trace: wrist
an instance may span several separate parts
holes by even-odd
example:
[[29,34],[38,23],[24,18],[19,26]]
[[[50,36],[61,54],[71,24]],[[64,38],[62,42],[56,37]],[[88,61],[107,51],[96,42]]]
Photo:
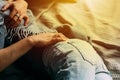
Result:
[[33,36],[29,36],[28,38],[27,36],[28,42],[29,42],[31,46],[35,46],[36,45],[36,41],[35,43]]

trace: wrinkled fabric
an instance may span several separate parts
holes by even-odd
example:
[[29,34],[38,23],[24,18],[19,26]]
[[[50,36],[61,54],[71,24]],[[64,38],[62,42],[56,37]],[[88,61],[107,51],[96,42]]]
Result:
[[[41,16],[39,16],[39,21],[45,25],[49,27],[54,28],[66,35],[67,37],[72,38],[77,38],[85,40],[89,42],[96,50],[99,54],[104,60],[108,68],[112,73],[112,77],[113,76],[115,80],[119,80],[120,78],[120,35],[119,37],[120,31],[120,9],[119,11],[120,5],[120,0],[77,0],[77,2],[75,3],[68,3],[70,2],[65,3],[61,2],[51,3],[46,4],[42,7],[36,4],[35,6],[31,4],[30,8],[33,10],[36,15],[39,14],[41,14]],[[52,6],[49,4],[53,4]]]
[[76,39],[71,39],[64,42],[60,42],[54,45],[50,46],[46,48],[45,49],[43,53],[43,63],[44,63],[46,68],[49,73],[53,78],[53,80],[112,80],[112,77],[109,76],[112,74],[110,74],[105,65],[100,57],[93,48],[90,44],[85,41],[80,40]]
[[[108,45],[110,43],[114,40],[112,39],[111,38],[111,34],[109,34],[108,35],[109,30],[111,30],[112,30],[111,28],[109,29],[108,26],[107,29],[103,27],[103,25],[101,27],[101,23],[102,24],[104,24],[104,26],[105,27],[106,23],[108,25],[107,21],[97,15],[95,15],[99,13],[95,12],[97,11],[91,8],[95,8],[94,7],[90,7],[93,6],[90,1],[84,0],[85,1],[80,0],[76,3],[60,3],[56,4],[56,3],[52,6],[48,6],[50,7],[46,9],[45,8],[43,9],[40,9],[40,13],[43,13],[40,16],[39,20],[42,25],[49,27],[49,28],[58,30],[58,32],[61,32],[67,36],[67,37],[72,38],[77,38],[85,40],[89,42],[93,45],[98,52],[108,63],[106,64],[109,68],[108,62],[109,63],[110,63],[110,60],[115,60],[112,58],[107,56],[107,58],[106,59],[106,55],[110,55],[103,52],[108,51],[110,51],[107,49],[115,49],[116,46]],[[118,69],[114,68],[114,64],[113,66],[112,64],[113,69],[119,70],[119,66],[118,65]],[[102,29],[107,31],[101,32]],[[112,44],[115,45],[116,45],[114,41]],[[99,46],[99,45],[101,46],[102,44],[102,51],[101,48]],[[104,37],[105,33],[107,36]],[[111,41],[110,42],[109,37],[111,40]],[[104,50],[104,48],[106,49],[108,50]],[[99,4],[100,4],[100,2],[98,2]],[[105,23],[103,23],[104,21],[105,21]],[[92,3],[94,3],[93,1]],[[102,3],[101,1],[101,5]],[[110,37],[108,36],[110,35]],[[105,39],[105,43],[104,41]],[[45,12],[44,10],[45,9]],[[103,19],[103,22],[102,21]],[[101,43],[102,42],[104,43]],[[115,62],[116,64],[116,61]]]
[[[33,65],[31,66],[30,66],[32,70],[39,72],[37,73],[41,73],[39,71],[43,70],[42,69],[48,72],[48,73],[52,73],[50,75],[56,80],[80,80],[78,79],[84,80],[88,80],[86,79],[92,80],[96,80],[105,79],[112,80],[111,74],[109,72],[103,62],[99,55],[94,50],[91,45],[90,46],[87,42],[80,40],[73,40],[71,39],[67,41],[69,42],[61,42],[56,44],[51,47],[51,46],[43,48],[36,48],[38,49],[34,51],[30,50],[28,53],[28,55],[26,55],[24,60],[26,64]],[[47,32],[56,32],[56,30],[47,28],[47,27],[42,26],[37,23],[33,21],[31,21],[29,25],[25,28],[22,23],[16,28],[14,28],[10,29],[8,34],[7,37],[9,40],[10,38],[10,42],[18,41],[24,38],[30,36],[28,35],[32,35],[36,34],[41,33],[41,34]],[[28,14],[30,18],[34,20],[34,17],[30,11],[28,9]],[[86,77],[86,76],[90,76],[91,77]],[[50,66],[47,66],[48,65]],[[48,70],[49,69],[51,70]]]

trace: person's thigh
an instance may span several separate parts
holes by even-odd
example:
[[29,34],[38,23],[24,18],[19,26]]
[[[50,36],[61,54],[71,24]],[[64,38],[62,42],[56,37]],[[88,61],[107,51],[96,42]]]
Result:
[[[108,70],[107,70],[101,58],[100,57],[93,48],[90,44],[84,41],[76,39],[71,39],[69,40],[64,42],[60,42],[54,45],[48,47],[48,49],[47,47],[43,53],[43,62],[46,67],[46,68],[51,75],[52,73],[52,76],[56,76],[58,77],[53,77],[57,80],[68,79],[69,77],[69,80],[97,80],[97,78],[101,79],[105,79],[104,80],[109,78],[109,80],[111,80],[111,76],[108,74],[110,74]],[[96,74],[100,74],[101,72],[101,76],[97,77],[98,75]],[[107,75],[106,77],[103,75]],[[104,65],[104,67],[102,66]]]

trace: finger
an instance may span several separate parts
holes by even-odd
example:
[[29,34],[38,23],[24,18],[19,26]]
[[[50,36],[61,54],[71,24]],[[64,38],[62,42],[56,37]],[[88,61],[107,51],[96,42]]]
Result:
[[64,40],[60,37],[55,38],[51,39],[54,41],[52,42],[57,42],[62,41]]
[[21,15],[19,18],[20,23],[23,19],[24,15]]
[[62,39],[58,33],[56,33],[54,34],[52,39],[54,40],[52,41],[57,41],[62,40]]
[[53,38],[51,42],[51,44],[54,44],[58,42],[65,41],[60,37],[56,37],[58,38]]
[[[7,24],[11,24],[10,23],[12,20],[10,16],[9,15],[6,19],[5,17],[5,22],[3,23]],[[7,25],[7,27],[8,27],[8,26]]]
[[4,11],[8,9],[8,8],[13,4],[8,2],[7,4],[2,7],[2,11]]
[[9,23],[11,19],[8,15],[6,18],[5,16],[4,23],[8,29],[9,27],[10,29],[10,23]]
[[64,35],[61,33],[59,33],[60,37],[64,40],[70,39],[68,38]]
[[12,21],[14,22],[11,22],[11,26],[12,25],[11,27],[16,27],[20,24],[21,21],[20,21],[18,16],[14,16],[14,19]]
[[65,37],[62,33],[57,33],[52,37],[59,41],[59,40],[62,41],[60,40],[64,41],[68,39],[69,38]]
[[22,22],[20,21],[22,20],[18,19],[13,26],[16,27]]
[[13,28],[14,26],[15,23],[16,25],[18,18],[17,16],[14,16],[13,19],[11,19],[4,24],[10,24],[8,25],[6,26],[9,27]]
[[6,26],[7,24],[7,27],[9,27],[13,24],[15,23],[14,19],[10,19],[12,18],[8,16],[9,17],[6,17],[4,21],[6,22],[4,22]]
[[54,38],[60,37],[59,33],[52,33],[54,34],[53,37]]
[[11,21],[10,21],[5,24],[7,27],[8,28],[12,28],[13,27],[12,24],[14,23],[12,19]]
[[29,17],[28,16],[24,16],[24,18],[23,18],[25,22],[24,21],[24,26],[27,26],[29,22]]
[[8,16],[7,15],[4,19],[4,22],[5,24],[11,20],[12,19]]
[[12,25],[8,22],[5,24],[7,28],[12,28],[10,26]]
[[[9,27],[17,27],[13,25],[15,24],[16,25],[18,25],[18,22],[17,22],[20,16],[18,13],[15,13],[15,10],[11,12],[13,13],[10,14],[10,20],[8,21],[10,25],[11,23],[12,26]],[[18,14],[18,15],[17,16],[17,14]]]
[[18,13],[16,9],[13,9],[10,14],[9,16],[12,18],[15,16],[17,15],[15,14],[19,14]]

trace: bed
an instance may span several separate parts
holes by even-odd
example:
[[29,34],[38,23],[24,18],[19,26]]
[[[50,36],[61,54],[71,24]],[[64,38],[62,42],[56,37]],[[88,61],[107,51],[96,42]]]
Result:
[[28,1],[29,7],[33,12],[33,13],[36,17],[36,20],[42,25],[50,29],[54,29],[70,38],[75,38],[84,40],[90,43],[98,53],[103,59],[113,78],[113,80],[120,80],[120,34],[120,9],[119,11],[120,4],[120,0],[50,0],[46,1],[38,0],[31,1],[29,0],[25,0]]
[[[50,2],[46,2],[46,4],[39,3],[39,7],[37,4],[31,4],[30,0],[29,2],[30,8],[36,16],[37,17],[40,24],[44,24],[47,27],[56,29],[59,32],[61,32],[70,38],[76,38],[85,40],[89,42],[95,49],[98,53],[103,59],[108,68],[112,74],[113,79],[116,80],[120,80],[120,34],[120,9],[119,11],[120,4],[120,0],[60,0],[52,1],[50,0]],[[40,6],[41,4],[41,8]]]

